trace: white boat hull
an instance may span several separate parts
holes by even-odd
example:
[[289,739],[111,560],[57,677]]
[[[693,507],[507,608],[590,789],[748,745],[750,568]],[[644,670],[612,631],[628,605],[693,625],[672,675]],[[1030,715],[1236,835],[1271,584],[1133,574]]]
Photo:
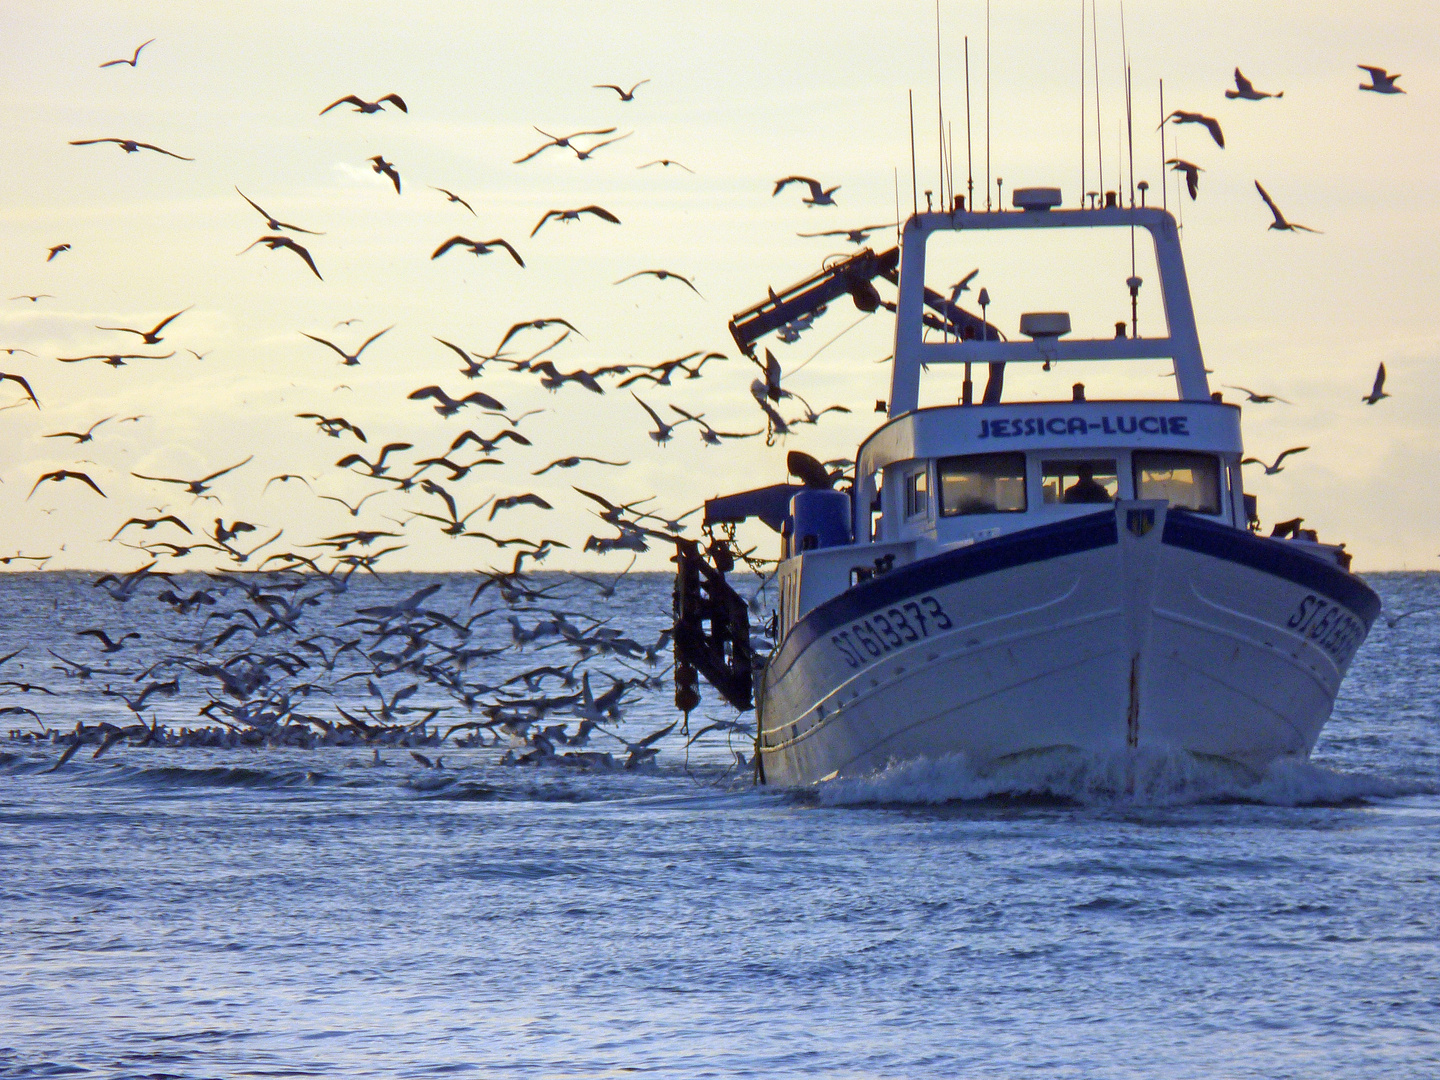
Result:
[[850,589],[808,613],[791,628],[760,679],[758,761],[766,783],[794,786],[877,771],[894,762],[961,754],[979,766],[1015,755],[1064,749],[1103,753],[1130,747],[1214,756],[1259,772],[1275,758],[1308,756],[1333,706],[1343,675],[1379,609],[1378,598],[1359,578],[1285,543],[1256,536],[1151,502],[1132,502],[1056,525],[1041,526],[918,561]]

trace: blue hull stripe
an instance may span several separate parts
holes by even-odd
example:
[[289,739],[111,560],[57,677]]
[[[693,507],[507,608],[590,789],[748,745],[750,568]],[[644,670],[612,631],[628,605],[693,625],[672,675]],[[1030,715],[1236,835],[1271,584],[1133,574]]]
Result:
[[1293,548],[1288,541],[1270,539],[1209,521],[1189,513],[1170,511],[1161,537],[1163,543],[1238,564],[1285,579],[1324,596],[1348,609],[1364,621],[1368,629],[1380,611],[1381,599],[1360,578],[1333,565]]
[[[960,581],[1007,569],[1117,544],[1118,540],[1115,511],[1106,511],[999,537],[918,561],[851,588],[812,609],[790,630],[771,666],[773,679],[781,678],[809,645],[834,629],[904,600]],[[857,563],[864,559],[863,549],[856,549]]]

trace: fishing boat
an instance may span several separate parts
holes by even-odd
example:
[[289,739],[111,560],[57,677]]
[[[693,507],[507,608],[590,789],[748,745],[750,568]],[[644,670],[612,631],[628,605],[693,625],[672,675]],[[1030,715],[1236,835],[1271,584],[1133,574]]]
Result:
[[[849,487],[803,453],[789,455],[793,482],[709,500],[705,520],[712,531],[754,516],[781,534],[773,651],[763,658],[753,650],[746,606],[724,578],[734,563],[725,544],[681,543],[676,584],[677,704],[693,709],[700,675],[733,704],[756,709],[756,772],[763,783],[796,786],[873,773],[893,764],[958,755],[980,769],[1030,754],[1160,751],[1220,760],[1257,774],[1278,759],[1307,757],[1331,712],[1342,678],[1380,609],[1378,596],[1352,571],[1344,545],[1324,543],[1294,520],[1260,536],[1254,499],[1243,492],[1241,409],[1209,390],[1175,219],[1163,209],[1118,205],[1062,210],[1056,188],[1015,189],[1013,210],[919,212],[906,221],[898,251],[861,253],[735,317],[731,329],[742,348],[845,294],[874,311],[877,276],[897,285],[892,379],[884,422],[859,446]],[[943,233],[1126,228],[1151,237],[1166,330],[1162,337],[1133,334],[1139,277],[1130,276],[1131,326],[1119,322],[1114,338],[1071,339],[1067,312],[1025,313],[1015,339],[926,285],[927,243]],[[1173,364],[1175,398],[1091,400],[1078,383],[1067,400],[1010,402],[1002,396],[1005,364],[1166,360]],[[966,365],[965,393],[957,404],[919,407],[921,374],[949,363]],[[973,402],[968,372],[983,363],[989,378],[982,399]]]

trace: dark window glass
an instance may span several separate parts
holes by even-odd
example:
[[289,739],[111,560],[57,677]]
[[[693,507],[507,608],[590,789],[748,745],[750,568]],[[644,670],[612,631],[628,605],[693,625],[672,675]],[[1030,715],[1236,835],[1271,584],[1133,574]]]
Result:
[[1027,509],[1026,488],[1026,459],[1024,453],[995,453],[960,456],[942,459],[937,463],[942,515],[947,516],[1015,512],[1023,512]]
[[1042,490],[1045,504],[1067,504],[1106,503],[1114,501],[1118,494],[1118,477],[1115,459],[1074,459],[1042,462]]
[[1137,499],[1165,499],[1173,506],[1207,514],[1220,514],[1219,460],[1211,455],[1179,451],[1137,451],[1132,453],[1135,493]]

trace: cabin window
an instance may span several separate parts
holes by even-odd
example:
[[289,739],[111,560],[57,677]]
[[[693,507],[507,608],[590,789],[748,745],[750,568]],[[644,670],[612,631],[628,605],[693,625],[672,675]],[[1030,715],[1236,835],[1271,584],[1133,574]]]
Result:
[[957,456],[940,460],[937,465],[941,500],[941,514],[947,516],[1018,512],[1026,512],[1026,454],[1016,452]]
[[1179,451],[1137,451],[1132,454],[1136,499],[1166,499],[1172,506],[1207,514],[1220,514],[1219,462],[1211,455]]
[[905,499],[905,518],[912,518],[928,514],[929,509],[928,494],[928,468],[911,474],[906,478]]
[[1100,459],[1079,459],[1042,462],[1042,483],[1044,504],[1088,504],[1113,502],[1118,496],[1118,473],[1116,460],[1112,458]]

